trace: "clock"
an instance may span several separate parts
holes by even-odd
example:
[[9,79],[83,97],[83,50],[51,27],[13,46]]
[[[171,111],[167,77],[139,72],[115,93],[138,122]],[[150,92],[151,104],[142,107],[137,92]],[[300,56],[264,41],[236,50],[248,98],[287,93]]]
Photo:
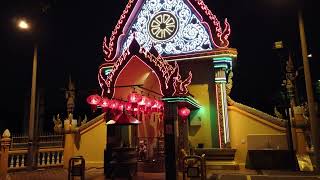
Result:
[[153,39],[161,41],[170,39],[176,32],[178,28],[177,27],[177,21],[176,17],[172,14],[168,12],[160,12],[152,17],[149,23],[149,32],[151,36]]

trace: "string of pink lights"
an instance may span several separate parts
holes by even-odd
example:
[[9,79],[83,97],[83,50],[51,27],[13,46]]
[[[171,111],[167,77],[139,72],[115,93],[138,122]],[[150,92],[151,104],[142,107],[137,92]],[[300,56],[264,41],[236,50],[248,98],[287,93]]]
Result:
[[[164,108],[164,102],[160,100],[151,98],[146,96],[144,96],[136,92],[133,92],[128,95],[127,100],[128,101],[123,101],[121,100],[104,98],[96,94],[88,96],[87,99],[87,103],[91,105],[91,109],[95,112],[99,106],[101,108],[103,112],[107,112],[109,110],[114,113],[122,113],[124,110],[129,113],[136,116],[139,113],[143,113],[147,114],[154,113],[159,113],[163,114]],[[190,113],[190,111],[187,107],[183,107],[178,109],[178,114],[181,118],[183,122],[187,122],[186,121]]]
[[135,92],[133,92],[128,95],[127,100],[128,101],[123,101],[121,100],[104,98],[96,94],[94,95],[90,95],[87,99],[87,103],[91,105],[92,110],[94,111],[99,107],[101,108],[103,112],[106,112],[107,110],[123,112],[121,111],[125,110],[130,113],[136,114],[140,112],[146,113],[148,114],[154,112],[163,112],[164,103],[160,100],[154,99],[140,94]]

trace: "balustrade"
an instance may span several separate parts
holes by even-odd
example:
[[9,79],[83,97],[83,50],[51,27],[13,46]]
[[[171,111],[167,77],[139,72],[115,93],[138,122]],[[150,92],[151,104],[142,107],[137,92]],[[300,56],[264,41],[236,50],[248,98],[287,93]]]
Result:
[[26,165],[27,160],[28,150],[15,150],[13,151],[9,151],[8,165],[8,169],[11,170],[23,169],[26,168],[27,164]]
[[44,167],[59,166],[63,166],[63,155],[64,149],[62,148],[51,148],[47,149],[40,149],[38,153],[38,167]]

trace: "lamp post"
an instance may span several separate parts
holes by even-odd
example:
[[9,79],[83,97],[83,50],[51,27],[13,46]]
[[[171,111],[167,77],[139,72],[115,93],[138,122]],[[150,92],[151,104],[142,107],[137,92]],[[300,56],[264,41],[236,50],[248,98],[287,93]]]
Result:
[[309,115],[312,137],[312,142],[314,149],[314,154],[316,169],[317,172],[319,172],[320,167],[320,156],[319,152],[320,148],[319,133],[319,124],[317,118],[316,109],[316,105],[313,91],[312,82],[309,63],[308,57],[307,46],[304,27],[304,23],[301,10],[299,10],[298,15],[299,28],[301,47],[303,62],[305,81],[307,96]]
[[[37,71],[37,45],[35,41],[34,46],[33,60],[32,73],[32,79],[31,94],[29,118],[29,124],[28,122],[29,128],[28,133],[29,139],[28,146],[29,144],[28,151],[28,157],[27,161],[28,169],[31,170],[36,167],[36,154],[37,149],[35,145],[36,145],[36,141],[35,136],[37,129],[37,125],[35,117],[35,109],[36,109],[35,105],[36,101]],[[30,24],[25,20],[19,20],[17,25],[19,29],[24,30],[26,30],[30,31]]]

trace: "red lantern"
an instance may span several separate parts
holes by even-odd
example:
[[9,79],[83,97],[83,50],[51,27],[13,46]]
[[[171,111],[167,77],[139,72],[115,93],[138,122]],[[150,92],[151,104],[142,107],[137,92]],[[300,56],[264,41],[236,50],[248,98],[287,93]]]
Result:
[[111,108],[113,110],[117,110],[119,103],[119,101],[117,100],[111,100],[110,103],[109,108]]
[[151,111],[154,112],[159,112],[161,104],[161,101],[157,100],[153,100],[154,102],[153,106],[151,107]]
[[144,112],[146,109],[146,105],[149,98],[145,96],[142,96],[141,100],[138,102],[138,107],[139,111]]
[[159,111],[163,111],[164,109],[164,103],[163,102],[159,100],[159,104],[158,107]]
[[150,108],[155,104],[155,100],[150,98],[149,97],[146,103],[146,107],[150,107]]
[[87,99],[87,103],[91,105],[91,109],[94,111],[96,110],[97,106],[100,102],[101,101],[101,97],[99,95],[95,94],[96,95],[91,95],[88,97],[87,97],[86,101]]
[[126,102],[125,105],[126,111],[128,111],[128,112],[133,110],[132,105],[130,102]]
[[105,111],[106,113],[108,106],[109,108],[110,100],[106,98],[102,98],[99,104],[99,105],[102,109],[104,113]]
[[145,106],[148,100],[148,97],[144,96],[142,96],[140,101],[138,103],[139,106]]
[[184,107],[182,109],[181,107],[178,111],[179,116],[182,118],[183,122],[185,122],[185,121],[189,115],[190,114],[190,110],[188,108]]
[[151,109],[152,107],[155,103],[155,100],[150,98],[148,98],[145,105],[145,112],[148,114],[153,111]]
[[141,100],[142,96],[140,94],[133,92],[134,93],[130,93],[127,98],[128,98],[128,102],[132,103],[133,104],[137,103]]
[[125,102],[119,101],[118,108],[118,110],[122,112],[123,111],[125,106]]

